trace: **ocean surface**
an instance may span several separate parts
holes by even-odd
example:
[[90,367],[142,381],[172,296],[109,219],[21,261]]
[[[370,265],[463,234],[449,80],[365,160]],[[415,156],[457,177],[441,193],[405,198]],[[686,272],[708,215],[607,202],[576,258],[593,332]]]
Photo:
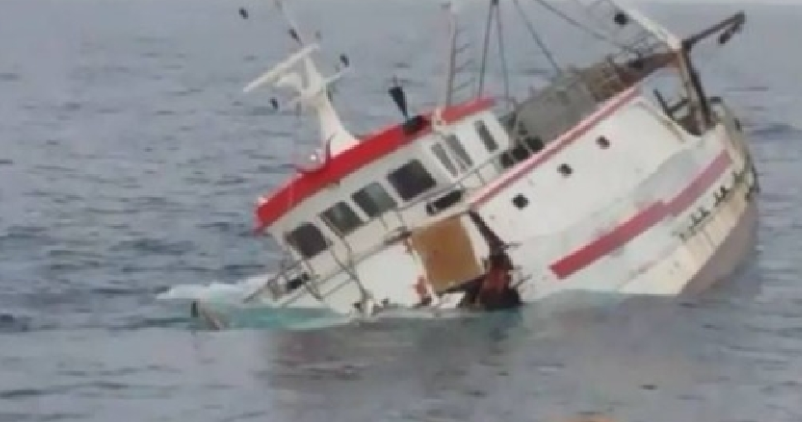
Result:
[[[256,275],[271,271],[277,255],[267,242],[252,234],[254,201],[286,178],[292,161],[313,139],[293,141],[293,132],[306,126],[291,112],[273,113],[267,105],[269,93],[242,94],[243,86],[289,51],[290,44],[269,2],[246,0],[3,0],[0,4],[0,422],[51,421],[563,421],[581,414],[600,413],[622,422],[799,422],[802,418],[802,79],[802,6],[726,3],[645,6],[655,17],[686,34],[742,8],[748,12],[748,26],[724,51],[699,54],[700,67],[712,93],[724,95],[739,113],[751,134],[762,183],[760,234],[754,252],[739,274],[697,297],[684,299],[633,298],[626,301],[586,298],[589,305],[558,313],[534,305],[518,311],[465,319],[390,318],[358,325],[320,316],[272,313],[222,333],[195,329],[184,298],[240,295]],[[399,120],[385,89],[394,74],[405,81],[413,108],[433,99],[440,32],[433,2],[405,0],[321,0],[301,2],[296,11],[303,22],[321,31],[326,48],[349,55],[355,70],[337,91],[347,119],[360,132]],[[528,81],[545,72],[545,61],[519,28],[507,47],[513,75]],[[544,10],[536,16],[569,35],[577,32]],[[561,31],[546,39],[563,56]],[[508,11],[504,25],[520,25]],[[238,8],[247,8],[250,19],[241,19]]]

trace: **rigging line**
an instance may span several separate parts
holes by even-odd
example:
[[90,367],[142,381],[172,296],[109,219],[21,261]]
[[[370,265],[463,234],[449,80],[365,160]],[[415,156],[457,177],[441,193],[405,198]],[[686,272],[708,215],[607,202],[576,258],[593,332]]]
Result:
[[476,95],[480,96],[482,92],[484,83],[484,77],[486,72],[487,54],[489,46],[491,27],[494,12],[496,11],[498,4],[498,0],[491,0],[489,6],[488,14],[485,29],[483,45],[481,65],[480,66],[480,72]]
[[521,18],[524,22],[530,34],[538,45],[542,52],[558,74],[564,73],[548,48],[548,47],[535,29],[533,24],[527,17],[523,9],[518,0],[513,0],[513,2],[518,11]]
[[500,7],[496,7],[496,28],[499,52],[499,56],[501,61],[504,86],[505,98],[510,99],[509,76],[505,52],[502,19]]
[[456,44],[458,30],[457,29],[457,18],[452,8],[453,4],[449,2],[444,7],[447,24],[446,39],[446,44],[448,52],[446,63],[443,98],[442,103],[446,107],[451,105],[453,90],[453,82],[455,74],[455,65],[457,49]]
[[586,15],[589,23],[599,24],[604,29],[601,31],[605,32],[605,35],[612,38],[614,37],[614,33],[609,27],[609,22],[606,22],[600,19],[599,16],[595,15],[590,10],[596,6],[603,1],[601,0],[597,0],[588,5],[582,3],[583,0],[569,0],[576,5],[576,7],[582,10],[584,15]]
[[586,26],[574,19],[552,5],[546,0],[532,0],[534,1],[542,6],[549,11],[562,19],[576,28],[584,31],[600,40],[605,41],[616,47],[634,53],[636,51],[625,45],[620,44],[610,37],[600,32]]
[[[587,24],[593,25],[597,25],[596,28],[607,37],[611,39],[616,39],[615,28],[611,27],[609,22],[602,19],[596,14],[593,13],[592,9],[596,7],[605,0],[592,0],[590,4],[583,4],[583,0],[569,0],[579,9],[584,13],[581,14],[585,16]],[[606,0],[611,3],[615,0]]]
[[300,29],[292,13],[287,10],[284,5],[283,0],[274,0],[274,6],[286,22],[289,28],[289,32],[291,37],[298,43],[302,46],[307,46],[306,37]]
[[366,289],[360,280],[354,264],[353,250],[350,244],[344,237],[337,233],[337,235],[346,247],[348,256],[347,258],[348,262],[344,264],[342,261],[337,255],[333,249],[331,249],[332,256],[344,272],[351,276],[354,283],[356,283],[360,293],[362,302],[366,303],[368,299],[374,299],[373,295]]

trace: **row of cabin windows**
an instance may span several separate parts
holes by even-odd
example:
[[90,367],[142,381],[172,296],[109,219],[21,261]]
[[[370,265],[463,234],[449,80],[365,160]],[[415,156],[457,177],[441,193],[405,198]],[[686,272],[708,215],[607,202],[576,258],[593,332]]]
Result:
[[[418,160],[414,159],[387,175],[387,179],[400,198],[405,201],[411,200],[436,186],[436,181]],[[285,236],[287,243],[306,259],[310,259],[327,249],[332,244],[313,223],[303,223]],[[351,198],[364,213],[370,218],[375,218],[397,207],[396,200],[377,182],[373,182],[352,194]],[[321,219],[334,231],[341,236],[346,236],[366,223],[346,202],[340,201],[320,214]]]
[[370,218],[374,218],[379,216],[387,211],[396,208],[396,202],[379,183],[373,182],[352,195],[352,199],[364,212]]
[[327,249],[331,242],[326,238],[323,235],[317,227],[310,223],[303,223],[294,230],[286,235],[286,242],[302,256],[306,258],[310,258]]
[[[406,164],[388,174],[387,179],[402,201],[410,201],[436,186],[436,180],[416,158]],[[380,183],[373,182],[351,195],[351,200],[371,219],[397,207],[397,203]],[[332,244],[313,223],[303,223],[286,236],[286,241],[304,257],[309,259],[326,250]],[[345,237],[366,223],[346,202],[340,201],[320,214],[321,219],[337,233]],[[442,144],[435,144],[432,149],[435,156],[453,176],[470,169],[475,164],[457,136],[452,134],[445,138],[445,144],[454,153],[456,164],[445,150]],[[474,121],[474,128],[483,145],[491,153],[498,149],[498,145],[483,121]]]
[[[452,134],[445,137],[445,143],[454,154],[455,161],[446,151],[442,144],[437,144],[432,147],[432,151],[435,156],[443,165],[450,174],[455,177],[473,167],[474,163],[457,136]],[[474,121],[474,127],[482,143],[490,154],[498,149],[498,144],[489,131],[483,121]]]
[[437,159],[441,162],[448,172],[453,176],[457,176],[459,172],[457,168],[446,151],[442,144],[436,144],[432,147],[432,151]]
[[484,122],[480,121],[476,121],[474,124],[476,131],[487,150],[491,153],[498,149],[498,144],[494,138],[490,133]]
[[401,198],[405,201],[409,201],[435,186],[437,182],[418,160],[414,159],[388,175],[388,180]]
[[460,171],[466,171],[473,166],[473,162],[467,152],[464,148],[462,144],[456,135],[451,134],[445,137],[445,142],[450,149],[454,151],[457,162]]

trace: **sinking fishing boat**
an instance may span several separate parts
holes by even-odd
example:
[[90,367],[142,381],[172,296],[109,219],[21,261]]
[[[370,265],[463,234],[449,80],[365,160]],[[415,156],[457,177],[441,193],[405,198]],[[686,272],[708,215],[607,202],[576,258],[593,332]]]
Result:
[[[340,70],[330,77],[321,74],[314,58],[320,46],[307,40],[289,16],[290,33],[299,46],[298,51],[247,86],[246,92],[265,86],[291,91],[296,96],[278,107],[297,107],[318,118],[320,145],[282,187],[257,200],[257,231],[272,238],[285,255],[279,269],[242,302],[278,308],[325,308],[341,314],[372,314],[388,307],[428,309],[498,309],[536,301],[569,291],[588,291],[643,295],[677,295],[702,289],[732,273],[750,252],[757,218],[758,175],[740,122],[722,98],[708,95],[690,56],[695,45],[713,36],[723,45],[745,25],[743,12],[683,40],[640,12],[606,0],[594,2],[593,15],[607,23],[618,48],[590,66],[562,69],[547,85],[506,103],[507,109],[498,111],[499,102],[483,93],[481,75],[476,94],[464,101],[455,101],[460,50],[456,14],[449,11],[451,42],[443,96],[431,111],[410,112],[403,86],[394,86],[388,91],[404,119],[367,136],[357,136],[347,130],[331,101],[331,86],[351,69],[347,57],[341,56]],[[646,92],[646,82],[656,74],[668,72],[678,83],[677,98],[669,101],[666,92]],[[487,28],[503,2],[490,0]],[[489,37],[485,33],[484,65]]]

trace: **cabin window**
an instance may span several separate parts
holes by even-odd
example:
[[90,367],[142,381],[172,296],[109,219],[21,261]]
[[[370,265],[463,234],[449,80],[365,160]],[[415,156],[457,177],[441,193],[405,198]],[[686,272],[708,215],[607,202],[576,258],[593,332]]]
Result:
[[416,158],[388,175],[388,179],[398,194],[404,201],[408,201],[416,197],[435,186],[436,182]]
[[482,141],[488,152],[494,152],[498,148],[498,144],[487,128],[483,121],[476,121],[474,124],[477,133]]
[[354,212],[350,206],[343,202],[338,202],[335,205],[321,213],[321,219],[324,221],[339,234],[344,236],[349,234],[358,228],[364,223],[360,217]]
[[394,209],[397,205],[395,201],[379,182],[372,182],[351,196],[354,201],[368,217],[375,218],[388,211]]
[[432,151],[437,158],[439,160],[452,176],[457,176],[458,172],[457,168],[454,163],[449,156],[444,147],[440,144],[436,144],[432,147]]
[[519,209],[522,209],[528,205],[529,203],[528,199],[522,194],[517,194],[512,200],[513,204]]
[[291,246],[302,256],[307,259],[310,259],[329,248],[330,243],[316,226],[310,223],[304,223],[286,235],[286,241]]
[[464,171],[472,167],[473,163],[470,157],[457,136],[452,134],[445,137],[445,141],[448,146],[456,155],[460,170]]

